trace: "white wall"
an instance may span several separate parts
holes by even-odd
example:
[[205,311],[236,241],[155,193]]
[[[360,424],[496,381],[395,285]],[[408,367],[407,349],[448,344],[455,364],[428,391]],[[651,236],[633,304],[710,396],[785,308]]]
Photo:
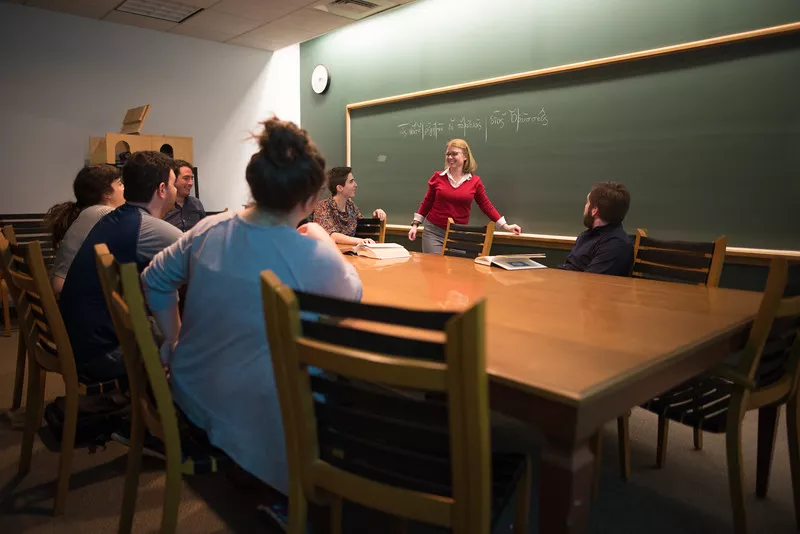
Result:
[[258,129],[258,122],[273,113],[284,119],[299,122],[299,46],[273,53],[44,11],[0,2],[0,168],[0,213],[44,212],[51,204],[72,198],[71,181],[88,156],[88,137],[118,131],[126,109],[147,103],[152,106],[142,132],[194,137],[194,160],[199,169],[200,197],[209,211],[240,207],[249,198],[243,170],[256,144],[247,136]]

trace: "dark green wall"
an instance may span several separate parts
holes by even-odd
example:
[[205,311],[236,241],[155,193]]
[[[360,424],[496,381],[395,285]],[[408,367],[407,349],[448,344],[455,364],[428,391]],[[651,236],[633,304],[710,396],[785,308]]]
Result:
[[[376,16],[301,44],[301,122],[324,152],[331,166],[345,162],[345,106],[350,103],[464,82],[712,37],[800,20],[800,2],[792,0],[418,0],[413,3]],[[331,74],[330,88],[323,96],[314,94],[309,83],[311,72],[316,64],[326,64]]]
[[[345,106],[350,103],[452,84],[717,36],[800,20],[800,3],[796,0],[582,0],[419,0],[414,3],[352,25],[301,45],[301,122],[322,150],[331,166],[345,164]],[[310,74],[316,64],[327,65],[331,75],[330,87],[324,95],[315,95],[310,86]],[[733,275],[738,286],[757,286],[761,271],[756,269],[751,278],[748,267],[732,267],[746,272]],[[576,236],[582,229],[579,215],[583,199],[576,199],[576,218],[571,233]],[[358,176],[362,191],[370,186],[370,176]],[[435,164],[440,165],[440,154],[435,154]],[[725,200],[723,189],[720,193],[720,202]],[[419,176],[422,184],[429,176]],[[724,282],[730,269],[726,267]]]

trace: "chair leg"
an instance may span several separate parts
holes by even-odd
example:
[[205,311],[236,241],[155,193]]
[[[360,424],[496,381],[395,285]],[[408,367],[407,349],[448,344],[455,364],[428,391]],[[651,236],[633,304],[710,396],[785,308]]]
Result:
[[[289,513],[289,519],[288,523],[287,534],[306,534],[308,507],[308,502],[299,483],[292,484],[290,480]],[[330,515],[333,516],[333,510]]]
[[620,475],[623,481],[627,481],[630,476],[630,447],[629,422],[631,411],[629,411],[624,415],[617,419],[618,427],[618,443],[619,453]]
[[343,500],[337,496],[330,505],[329,509],[330,525],[329,530],[330,534],[342,534],[342,522],[343,518],[342,516]]
[[166,455],[167,455],[166,478],[162,518],[162,522],[160,534],[173,534],[176,532],[178,520],[183,477],[181,470],[181,458],[180,449],[172,450],[169,445],[165,443]]
[[798,530],[800,530],[800,392],[795,391],[794,395],[789,398],[787,404],[787,412],[786,416],[792,484],[794,500],[795,516]]
[[531,492],[532,488],[532,462],[530,456],[526,456],[525,471],[518,484],[516,489],[515,518],[513,528],[514,534],[524,534],[529,533]]
[[757,468],[756,487],[756,494],[758,498],[765,498],[767,494],[772,461],[777,430],[777,423],[780,412],[780,405],[766,406],[759,409],[758,414]]
[[659,415],[658,418],[657,456],[656,461],[656,466],[659,468],[663,468],[665,464],[668,439],[669,420],[664,415]]
[[4,337],[10,337],[11,333],[11,325],[10,310],[8,293],[6,292],[4,287],[2,298],[3,315],[4,319]]
[[131,534],[133,519],[135,512],[141,466],[144,432],[144,423],[139,406],[133,406],[130,433],[130,446],[127,461],[127,467],[121,512],[118,531],[119,534]]
[[24,383],[27,350],[23,334],[20,332],[18,339],[18,346],[16,366],[15,372],[14,387],[11,410],[12,411],[20,410]]
[[67,385],[65,399],[65,409],[63,431],[61,443],[60,463],[54,511],[55,515],[62,515],[65,510],[67,497],[69,492],[69,486],[74,450],[78,412],[78,394],[77,389]]
[[694,450],[702,450],[703,446],[703,433],[702,429],[697,427],[693,427],[693,434]]
[[29,358],[29,380],[26,405],[25,426],[21,448],[18,471],[20,475],[25,475],[30,471],[35,435],[41,424],[41,411],[40,407],[44,402],[44,385],[45,381],[44,377],[45,373],[40,367],[34,358]]
[[[742,462],[741,439],[741,417],[733,428],[729,421],[726,436],[726,451],[730,494],[734,523],[734,532],[737,534],[746,534],[747,529],[746,520],[744,495]],[[736,417],[735,413],[729,411],[728,418]]]
[[592,500],[596,499],[599,492],[599,484],[601,476],[602,466],[602,428],[591,438],[589,446],[594,456],[593,476],[592,491]]

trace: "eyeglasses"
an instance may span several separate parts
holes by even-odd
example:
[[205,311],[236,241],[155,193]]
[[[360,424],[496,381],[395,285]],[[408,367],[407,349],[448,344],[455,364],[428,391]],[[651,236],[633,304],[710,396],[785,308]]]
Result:
[[447,152],[446,151],[445,156],[450,157],[455,157],[462,154],[462,152]]

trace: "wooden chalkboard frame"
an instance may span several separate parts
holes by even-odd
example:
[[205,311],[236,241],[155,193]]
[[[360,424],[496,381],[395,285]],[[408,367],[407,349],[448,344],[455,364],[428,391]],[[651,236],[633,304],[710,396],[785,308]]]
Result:
[[[575,71],[663,56],[773,36],[779,36],[800,31],[800,21],[780,25],[656,48],[517,73],[386,97],[348,104],[345,111],[346,143],[346,165],[351,166],[351,110],[425,97],[450,93]],[[772,257],[780,256],[792,260],[800,260],[800,251],[775,250],[734,247],[728,247],[726,255],[728,259],[738,259],[748,263],[768,263]],[[496,241],[506,241],[510,244],[552,245],[557,243],[570,249],[576,238],[567,236],[551,236],[535,234],[524,234],[517,236],[501,232],[496,234]],[[387,225],[387,229],[392,233],[409,230],[410,226],[400,225]]]

